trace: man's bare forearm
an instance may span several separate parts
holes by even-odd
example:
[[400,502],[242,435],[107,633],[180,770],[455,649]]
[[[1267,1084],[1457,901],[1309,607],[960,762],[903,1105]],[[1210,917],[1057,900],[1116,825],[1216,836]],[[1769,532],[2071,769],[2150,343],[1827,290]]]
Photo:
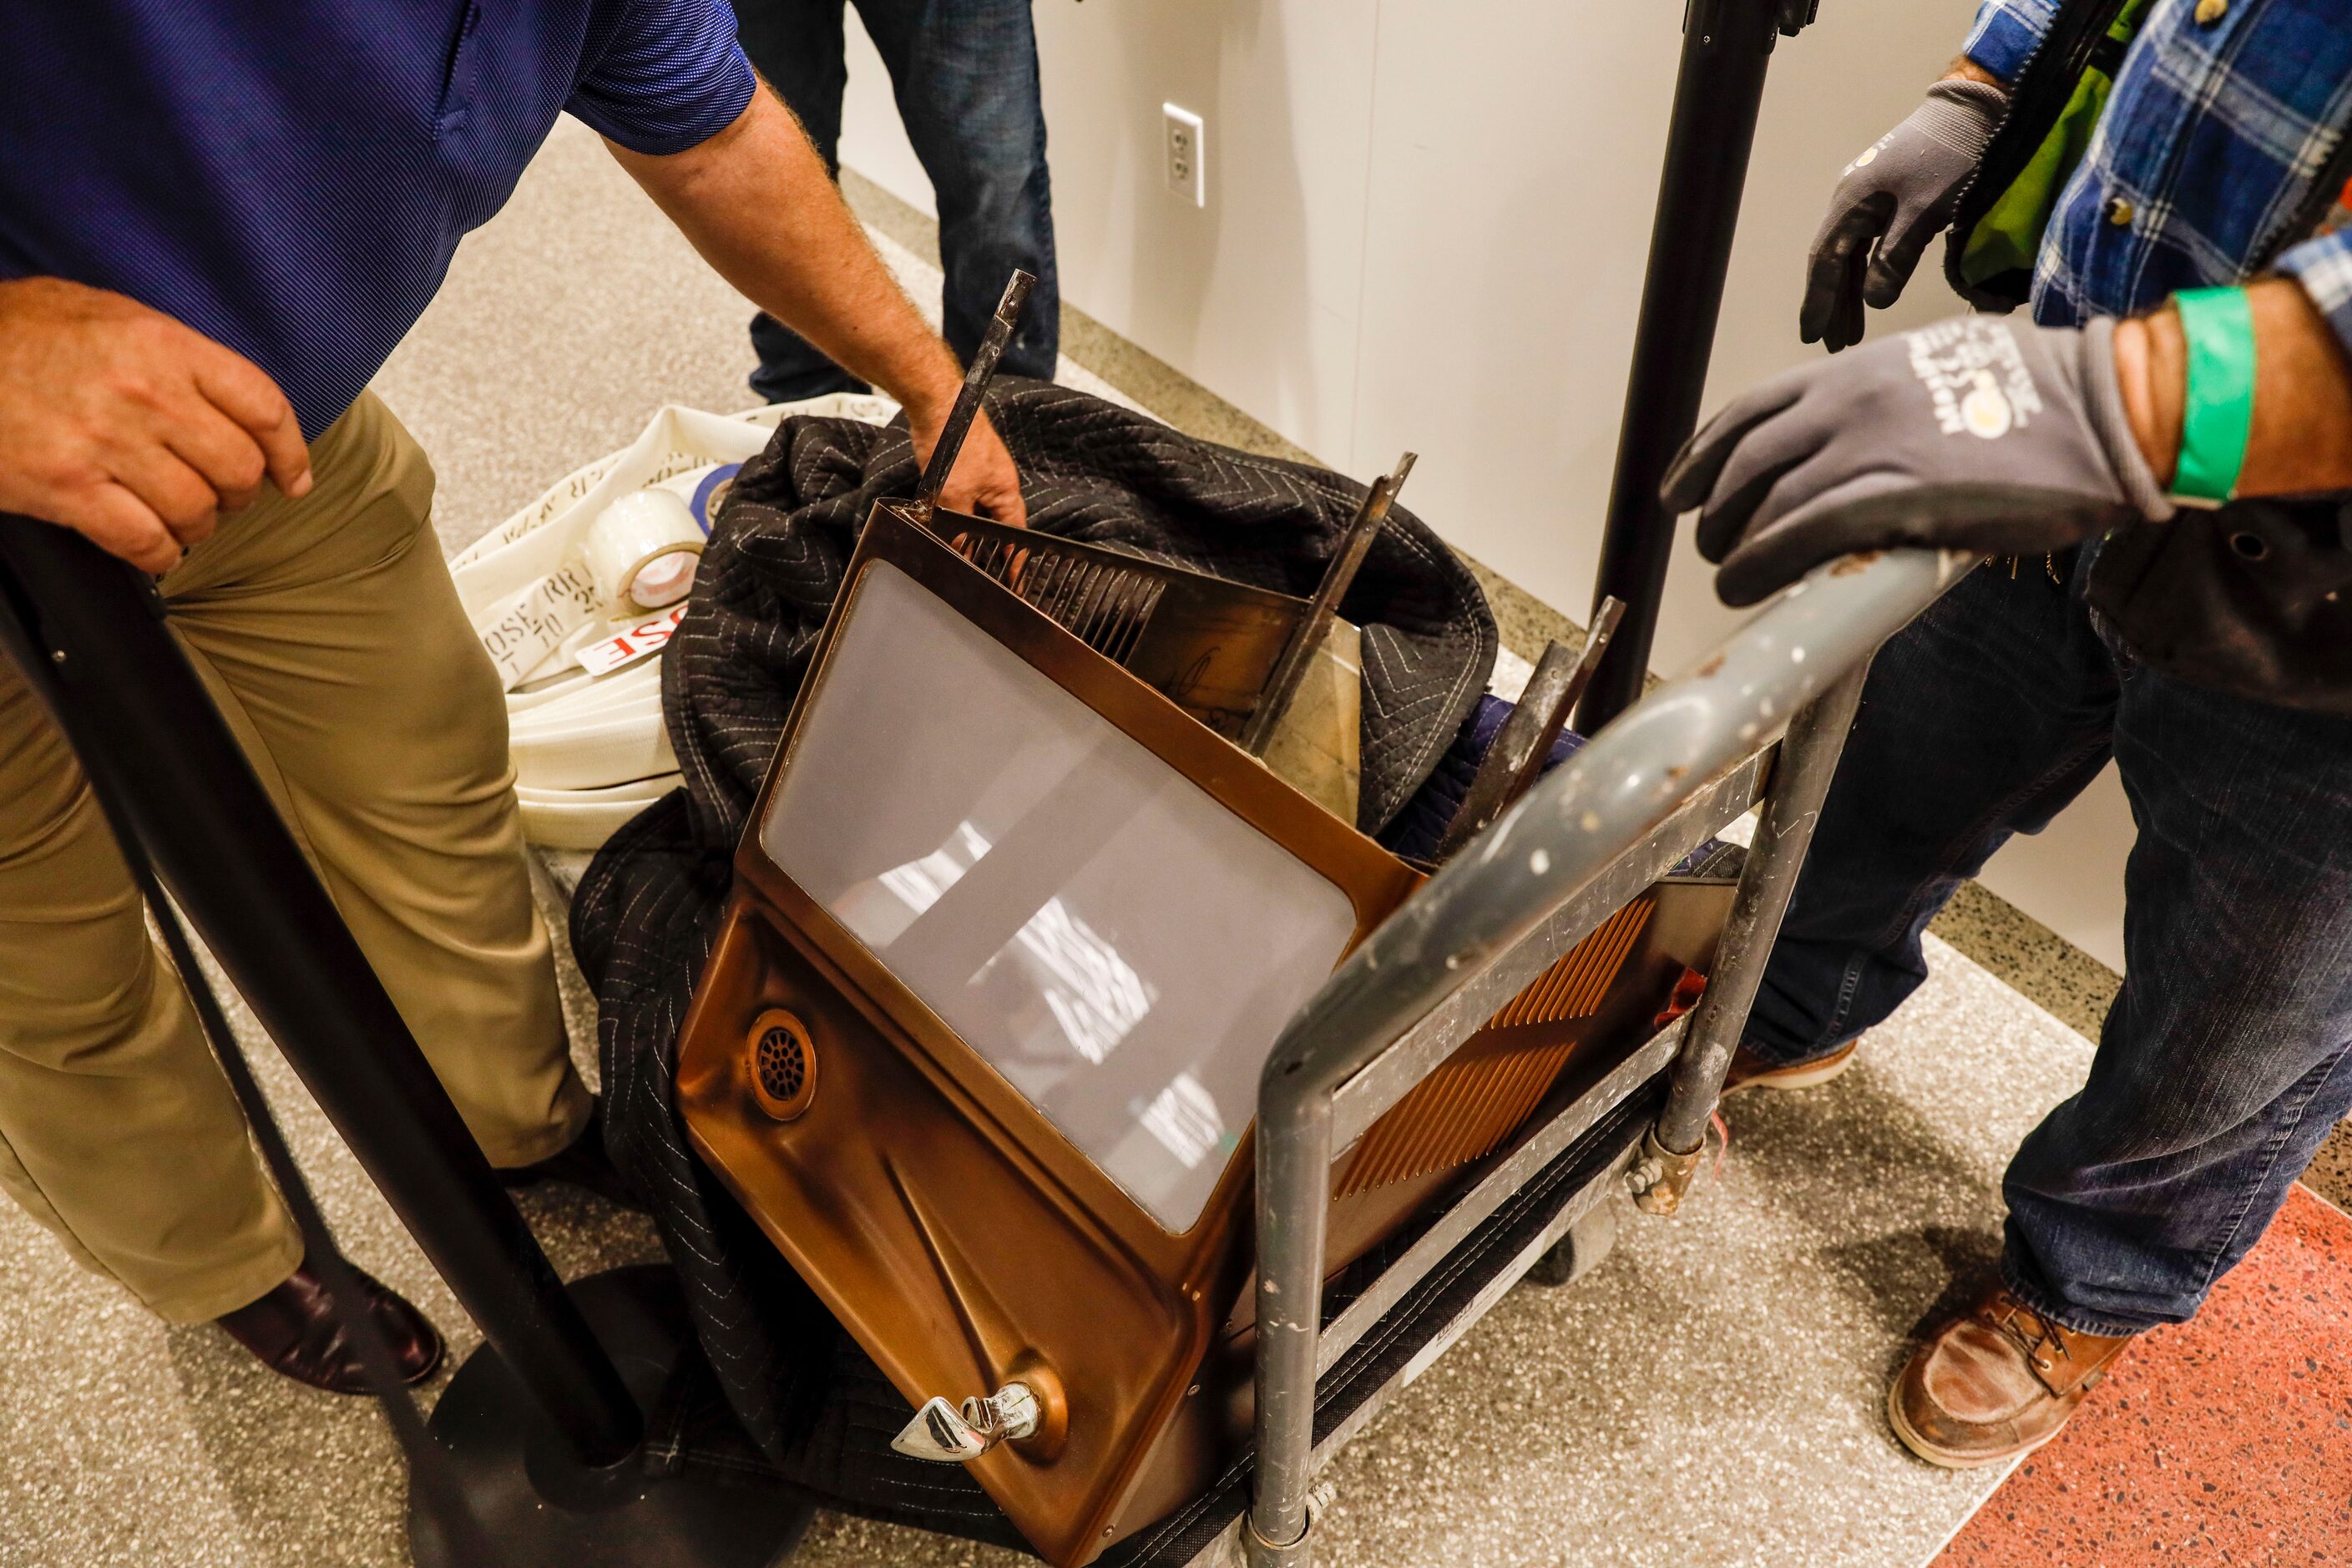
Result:
[[800,333],[843,368],[898,398],[919,426],[939,416],[954,396],[961,375],[952,355],[903,293],[833,184],[816,152],[791,113],[762,87],[733,126],[685,153],[654,158],[614,146],[613,153],[712,267],[757,305]]
[[[614,146],[615,155],[710,265],[752,301],[803,335],[842,368],[895,397],[904,406],[916,462],[928,463],[963,377],[953,353],[908,300],[840,197],[814,149],[791,112],[761,86],[734,124],[694,148],[667,156],[647,156]],[[970,428],[940,498],[943,505],[1020,526],[1026,516],[1016,467],[984,412]]]
[[[2352,371],[2340,342],[2297,282],[2275,278],[2253,283],[2247,289],[2256,336],[2256,377],[2251,431],[2237,489],[2242,496],[2282,495],[2352,489]],[[2118,377],[2133,431],[2159,484],[2170,485],[2178,464],[2186,384],[2187,351],[2178,312],[2169,306],[2118,324],[2115,348]]]

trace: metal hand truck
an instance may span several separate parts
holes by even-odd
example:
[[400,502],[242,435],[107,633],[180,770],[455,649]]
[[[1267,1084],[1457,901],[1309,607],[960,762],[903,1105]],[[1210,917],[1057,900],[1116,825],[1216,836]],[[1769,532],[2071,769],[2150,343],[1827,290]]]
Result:
[[[1361,945],[1284,1030],[1262,1074],[1257,1110],[1259,1288],[1254,1506],[1236,1528],[1248,1568],[1303,1568],[1313,1560],[1313,1477],[1329,1457],[1612,1193],[1627,1187],[1647,1211],[1673,1215],[1696,1174],[1706,1130],[1852,721],[1873,652],[1975,564],[1960,553],[1906,551],[1830,563],[1763,611],[1689,673],[1652,691],[1467,847]],[[1706,994],[1695,1012],[1669,1026],[1549,1121],[1522,1131],[1517,1148],[1326,1324],[1320,1308],[1332,1155],[1407,1093],[1517,992],[1695,847],[1760,801],[1763,808]],[[1369,1336],[1540,1177],[1567,1164],[1574,1180],[1547,1194],[1542,1225],[1435,1325],[1412,1360],[1340,1411],[1318,1399]]]

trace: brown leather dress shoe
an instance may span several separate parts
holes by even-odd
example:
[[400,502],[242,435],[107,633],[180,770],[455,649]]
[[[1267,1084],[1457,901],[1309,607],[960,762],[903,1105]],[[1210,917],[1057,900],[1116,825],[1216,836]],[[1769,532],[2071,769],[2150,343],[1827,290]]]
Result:
[[1894,1432],[1908,1449],[1929,1463],[1952,1469],[1992,1465],[2032,1449],[2054,1436],[2134,1335],[2113,1337],[2074,1332],[2050,1321],[1997,1286],[1971,1312],[1948,1321],[1920,1347],[1889,1391],[1888,1412]]
[[1724,1094],[1745,1089],[1799,1089],[1822,1085],[1842,1074],[1853,1061],[1860,1042],[1858,1038],[1824,1056],[1791,1064],[1773,1065],[1752,1052],[1744,1041],[1738,1047],[1726,1078]]
[[[257,1300],[215,1320],[219,1326],[276,1372],[312,1387],[338,1394],[370,1394],[358,1353],[331,1310],[329,1291],[306,1261],[290,1278]],[[440,1365],[446,1350],[438,1333],[415,1306],[352,1265],[363,1298],[362,1310],[382,1330],[403,1383],[414,1385],[430,1377]]]

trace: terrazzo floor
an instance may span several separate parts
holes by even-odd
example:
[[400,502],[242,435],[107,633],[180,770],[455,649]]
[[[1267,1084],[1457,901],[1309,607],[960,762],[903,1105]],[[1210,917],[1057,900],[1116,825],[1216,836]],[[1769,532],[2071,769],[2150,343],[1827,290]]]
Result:
[[[1958,1531],[2000,1478],[1936,1471],[1905,1458],[1883,1426],[1882,1393],[1915,1328],[1971,1289],[1997,1248],[2000,1168],[2019,1135],[2081,1079],[2090,1049],[2078,1028],[2099,981],[2079,971],[2055,1017],[2012,987],[2064,961],[1979,906],[2000,973],[1933,940],[1930,981],[1838,1082],[1811,1093],[1736,1099],[1727,1156],[1685,1219],[1627,1219],[1619,1249],[1574,1289],[1517,1290],[1338,1460],[1322,1563],[1351,1568],[1495,1568],[1521,1564],[1918,1564]],[[41,1230],[12,1210],[0,1214],[0,1567],[390,1568],[404,1562],[397,1459],[373,1410],[275,1380],[207,1327],[167,1329],[69,1261]],[[581,128],[565,123],[499,218],[467,244],[442,298],[376,384],[436,457],[444,539],[458,545],[572,467],[627,441],[662,401],[727,410],[745,404],[744,306],[707,273]],[[436,1316],[461,1356],[478,1338],[331,1132],[265,1047],[264,1073],[348,1249]],[[1237,414],[1072,313],[1066,340],[1113,384],[1203,434],[1276,450]],[[583,1194],[526,1194],[525,1209],[562,1272],[575,1275],[656,1255],[647,1225]],[[996,1568],[1026,1559],[847,1520],[824,1517],[792,1562],[810,1568]],[[903,272],[935,295],[919,230],[856,191]],[[1566,623],[1497,584],[1506,635],[1525,654]],[[568,997],[583,1063],[592,1032],[574,976]]]
[[2299,1188],[2263,1240],[2219,1286],[2192,1322],[2156,1331],[2133,1346],[2057,1438],[2024,1460],[1937,1561],[1937,1568],[2095,1568],[2103,1564],[2161,1562],[2172,1568],[2218,1568],[2218,1564],[2314,1564],[2352,1562],[2352,1497],[2347,1497],[2346,1457],[2352,1452],[2352,1217]]

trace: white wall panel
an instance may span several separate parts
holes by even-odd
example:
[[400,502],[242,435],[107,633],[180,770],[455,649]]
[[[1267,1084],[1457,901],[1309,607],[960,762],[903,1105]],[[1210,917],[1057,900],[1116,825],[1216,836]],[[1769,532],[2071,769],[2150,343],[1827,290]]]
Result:
[[[1377,0],[1040,0],[1035,11],[1044,66],[1060,262],[1066,296],[1108,325],[1311,451],[1343,456],[1352,425]],[[845,142],[847,162],[926,207],[929,195],[891,121],[885,80],[861,39]],[[1206,117],[1207,206],[1198,209],[1161,184],[1161,104],[1172,101]]]
[[[1478,7],[1475,26],[1449,0],[1383,0],[1357,447],[1369,453],[1410,441],[1424,453],[1416,498],[1465,547],[1549,601],[1580,613],[1590,598],[1679,46],[1680,7],[1498,0]],[[1912,105],[1950,51],[1970,12],[1964,0],[1905,5],[1828,0],[1822,23],[1775,51],[1706,403],[1821,351],[1798,344],[1794,326],[1802,257],[1837,168]],[[1675,565],[1655,662],[1667,669],[1693,656],[1728,623],[1687,542]],[[1951,308],[1939,288],[1901,313],[1927,318]]]

